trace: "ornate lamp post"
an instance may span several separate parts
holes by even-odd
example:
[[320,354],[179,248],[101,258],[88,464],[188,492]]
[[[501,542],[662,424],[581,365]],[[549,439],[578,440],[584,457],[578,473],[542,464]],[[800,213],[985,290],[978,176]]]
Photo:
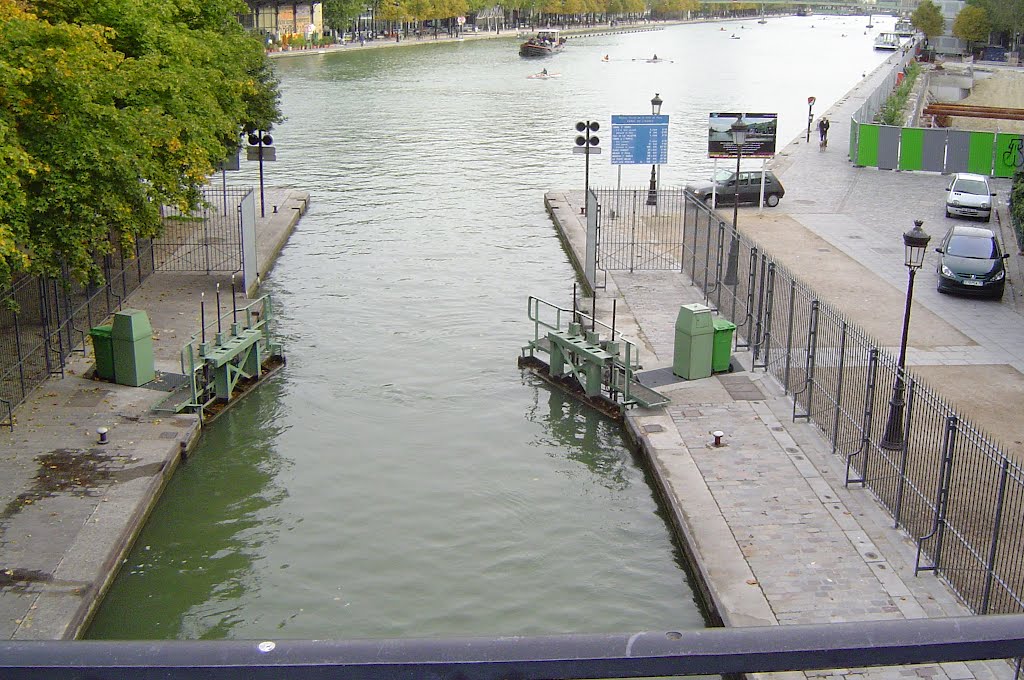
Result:
[[[646,202],[647,205],[657,205],[657,187],[656,164],[652,164],[648,195]],[[651,101],[652,113],[655,116],[659,116],[663,101],[657,92]]]
[[880,446],[885,449],[896,450],[901,449],[904,444],[904,432],[903,417],[905,404],[904,399],[904,376],[907,344],[915,275],[917,270],[921,268],[930,237],[922,228],[923,220],[915,220],[914,227],[903,234],[905,249],[905,265],[908,269],[908,284],[897,374],[886,427]]
[[736,172],[734,178],[734,184],[735,192],[734,196],[733,229],[727,263],[727,268],[724,280],[725,285],[735,285],[737,281],[738,257],[738,230],[739,178],[743,146],[746,140],[749,126],[743,119],[741,113],[736,121],[730,126],[730,131],[737,155]]

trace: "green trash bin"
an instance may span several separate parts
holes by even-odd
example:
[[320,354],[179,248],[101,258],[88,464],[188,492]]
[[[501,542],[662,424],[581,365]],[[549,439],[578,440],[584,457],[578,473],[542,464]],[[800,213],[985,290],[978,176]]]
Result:
[[713,372],[728,372],[730,365],[733,337],[736,325],[724,319],[714,317],[713,322],[714,332],[712,362],[712,368]]
[[114,314],[111,334],[115,380],[118,384],[132,386],[141,386],[155,379],[155,363],[151,324],[145,311],[126,309]]
[[114,370],[112,336],[112,325],[100,325],[90,329],[90,337],[93,343],[97,376],[103,380],[113,381],[115,377]]
[[677,376],[690,380],[705,378],[712,374],[713,328],[710,308],[701,304],[688,304],[680,307],[675,327],[675,341],[673,363],[673,373]]

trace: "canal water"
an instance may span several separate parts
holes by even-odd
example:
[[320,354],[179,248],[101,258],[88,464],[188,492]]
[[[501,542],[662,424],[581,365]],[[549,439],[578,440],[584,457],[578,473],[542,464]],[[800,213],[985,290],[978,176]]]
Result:
[[[264,285],[273,296],[288,362],[285,370],[206,430],[195,453],[172,481],[90,629],[96,639],[333,638],[535,634],[692,628],[705,625],[678,551],[644,474],[618,427],[515,368],[520,347],[532,336],[525,305],[530,294],[568,306],[575,276],[542,205],[546,189],[583,189],[583,157],[571,153],[577,120],[598,120],[608,134],[611,114],[650,113],[649,100],[658,92],[671,119],[669,164],[662,168],[662,183],[675,186],[710,173],[706,150],[708,112],[741,110],[780,113],[780,147],[806,127],[807,96],[817,96],[821,112],[888,56],[872,49],[873,35],[892,19],[843,18],[814,16],[672,27],[655,32],[572,39],[564,53],[545,61],[521,60],[514,38],[409,47],[302,55],[277,61],[287,121],[275,131],[278,161],[266,165],[267,184],[309,190],[311,205]],[[611,186],[617,180],[607,135],[591,169],[592,185]],[[636,187],[646,180],[650,168],[626,166],[623,183]],[[256,184],[256,164],[248,164],[233,182]],[[541,80],[526,77],[544,67],[560,77]]]

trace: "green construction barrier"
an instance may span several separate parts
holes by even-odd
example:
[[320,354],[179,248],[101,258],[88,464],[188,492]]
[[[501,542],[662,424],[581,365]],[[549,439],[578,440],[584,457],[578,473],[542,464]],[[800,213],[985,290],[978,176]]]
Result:
[[903,128],[901,132],[899,162],[898,166],[900,170],[923,170],[924,128]]
[[880,126],[871,124],[861,124],[859,131],[857,162],[858,166],[878,167],[878,151]]
[[993,173],[993,157],[995,133],[989,132],[971,132],[969,137],[968,158],[968,172],[989,176]]
[[1012,178],[1016,169],[1024,169],[1024,137],[1018,134],[1004,133],[997,133],[995,141],[996,149],[993,176],[1005,178]]

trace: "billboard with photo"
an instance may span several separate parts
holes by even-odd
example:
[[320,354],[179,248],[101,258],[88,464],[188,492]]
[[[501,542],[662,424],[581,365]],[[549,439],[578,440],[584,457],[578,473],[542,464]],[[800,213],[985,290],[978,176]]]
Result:
[[748,126],[748,133],[742,149],[742,157],[747,158],[770,158],[775,156],[778,113],[747,113],[725,112],[723,113],[711,113],[709,117],[708,157],[713,158],[735,158],[737,153],[730,129],[734,122],[741,118]]

